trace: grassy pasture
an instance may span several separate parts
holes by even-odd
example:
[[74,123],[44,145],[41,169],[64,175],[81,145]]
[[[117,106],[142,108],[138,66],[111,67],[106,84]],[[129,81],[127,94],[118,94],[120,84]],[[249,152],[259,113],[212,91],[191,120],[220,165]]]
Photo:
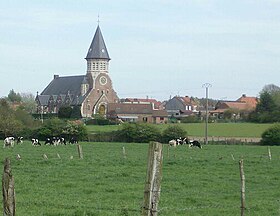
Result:
[[[12,170],[15,180],[17,215],[26,216],[34,215],[50,216],[65,215],[69,216],[96,215],[140,215],[140,208],[143,200],[146,171],[148,144],[110,143],[81,143],[84,155],[84,160],[78,159],[77,146],[73,145],[52,147],[50,146],[32,147],[29,141],[22,144],[11,149],[2,149],[0,156],[2,163],[5,157],[11,158]],[[272,161],[267,160],[267,147],[260,146],[226,145],[212,145],[204,146],[202,150],[194,148],[188,149],[185,145],[170,149],[168,155],[168,148],[165,144],[164,153],[162,188],[159,206],[161,215],[190,215],[194,216],[205,215],[222,215],[233,216],[240,215],[240,181],[238,159],[244,158],[244,168],[246,180],[246,215],[271,215],[280,215],[280,179],[279,175],[280,159],[280,147],[274,146],[270,147],[272,154]],[[127,155],[126,160],[122,156],[122,149],[124,145]],[[16,154],[23,156],[21,161],[16,160]],[[41,158],[44,153],[48,155],[48,161]],[[57,158],[57,153],[61,155],[61,159]],[[235,157],[233,161],[231,154]],[[69,156],[73,156],[72,161]]]
[[[261,137],[261,134],[268,128],[272,126],[272,124],[265,124],[243,123],[211,123],[209,124],[208,125],[208,132],[209,136],[213,136],[236,137]],[[181,123],[183,124],[178,124],[182,127],[187,131],[189,136],[204,136],[205,130],[205,124],[203,123],[193,123],[185,124]],[[87,127],[90,133],[102,132],[106,132],[116,130],[121,127],[118,125],[108,125],[104,126],[92,125],[87,126]],[[165,124],[161,124],[159,125],[155,125],[155,126],[160,128],[160,130],[163,130],[169,125]]]

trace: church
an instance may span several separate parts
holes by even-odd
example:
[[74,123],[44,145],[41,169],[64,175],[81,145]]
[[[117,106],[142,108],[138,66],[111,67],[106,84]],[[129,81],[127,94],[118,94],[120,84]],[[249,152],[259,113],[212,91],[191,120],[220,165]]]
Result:
[[93,39],[86,56],[87,66],[86,75],[64,76],[54,75],[53,79],[42,92],[41,94],[37,94],[35,99],[37,104],[37,113],[43,114],[52,113],[58,113],[60,107],[67,106],[73,107],[78,106],[80,109],[82,117],[90,117],[94,114],[106,115],[109,103],[118,103],[119,99],[113,88],[112,81],[109,75],[109,64],[110,58],[99,25],[98,25]]

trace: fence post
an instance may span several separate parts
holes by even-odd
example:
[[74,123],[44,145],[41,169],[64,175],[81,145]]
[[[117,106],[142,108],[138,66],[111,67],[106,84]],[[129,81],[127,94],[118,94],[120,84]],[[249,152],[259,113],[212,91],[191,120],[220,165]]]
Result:
[[11,170],[10,161],[7,157],[4,162],[4,170],[2,178],[2,184],[3,202],[3,215],[6,216],[14,216],[15,214],[15,201],[14,182],[14,178],[12,175]]
[[123,149],[122,153],[123,151],[123,158],[126,159],[127,158],[126,153],[126,152],[124,145],[122,151]]
[[272,158],[271,154],[270,147],[268,147],[268,155],[270,162]]
[[147,170],[145,187],[144,192],[144,202],[142,210],[142,216],[157,216],[158,210],[157,210],[160,194],[160,185],[162,177],[162,162],[163,158],[162,149],[162,144],[157,142],[150,142],[149,146],[148,155],[148,159]]
[[244,216],[245,214],[245,178],[243,166],[243,159],[239,161],[240,172],[241,184],[241,216]]
[[77,145],[78,150],[78,154],[80,159],[83,159],[83,153],[82,148],[80,144]]

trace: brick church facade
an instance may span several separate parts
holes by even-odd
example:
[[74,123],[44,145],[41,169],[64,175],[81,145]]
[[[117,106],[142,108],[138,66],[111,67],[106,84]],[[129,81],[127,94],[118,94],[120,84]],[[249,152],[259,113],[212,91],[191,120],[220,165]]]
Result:
[[106,115],[109,103],[116,103],[120,100],[113,88],[112,81],[109,75],[109,65],[110,57],[103,38],[99,25],[98,25],[94,36],[86,57],[87,65],[87,70],[86,75],[68,76],[64,76],[54,75],[54,78],[42,92],[41,94],[37,94],[36,98],[37,108],[37,113],[45,114],[48,113],[57,113],[62,106],[79,106],[82,117],[90,117],[94,114]]

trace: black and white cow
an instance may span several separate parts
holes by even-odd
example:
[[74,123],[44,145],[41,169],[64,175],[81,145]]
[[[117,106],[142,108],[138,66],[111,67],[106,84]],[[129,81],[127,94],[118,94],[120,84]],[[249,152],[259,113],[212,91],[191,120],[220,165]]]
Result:
[[187,143],[189,143],[189,147],[197,147],[201,149],[202,147],[201,143],[199,141],[195,140],[191,140]]
[[176,147],[178,145],[182,145],[187,143],[187,138],[180,138],[182,137],[175,139],[169,141],[169,145],[172,146]]
[[53,145],[53,142],[51,138],[46,138],[45,143],[45,145],[50,144],[48,145]]
[[34,138],[32,138],[31,141],[33,146],[41,146],[41,144],[38,139]]
[[77,144],[78,143],[78,139],[75,137],[71,137],[70,141],[68,142],[71,144]]
[[14,142],[15,138],[13,137],[6,137],[4,141],[4,143],[3,148],[8,147],[14,147]]
[[18,144],[22,144],[23,142],[23,137],[21,136],[22,137],[17,137],[17,139],[16,143]]

